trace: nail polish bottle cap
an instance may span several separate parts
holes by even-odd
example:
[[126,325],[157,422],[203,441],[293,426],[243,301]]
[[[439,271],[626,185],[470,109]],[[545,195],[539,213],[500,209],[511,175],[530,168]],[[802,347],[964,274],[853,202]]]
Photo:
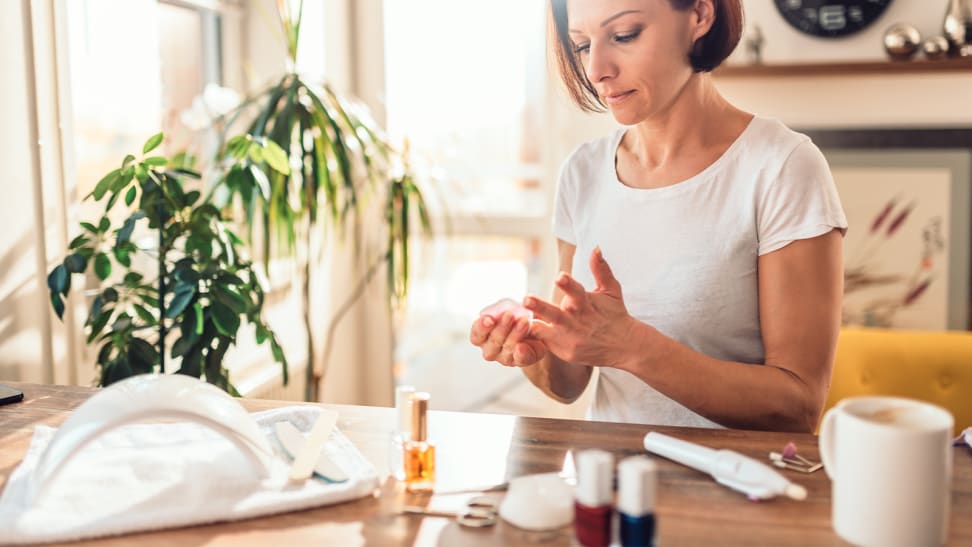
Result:
[[415,388],[410,385],[402,385],[395,388],[395,404],[397,419],[396,429],[398,434],[406,439],[410,436],[411,420],[410,396],[415,392]]
[[577,475],[576,500],[584,506],[593,507],[599,507],[612,504],[612,494],[613,456],[608,452],[597,449],[589,449],[577,453],[575,459]]
[[655,503],[657,475],[657,467],[655,462],[646,456],[634,456],[622,460],[618,466],[618,493],[617,508],[620,513],[633,517],[640,517],[653,512]]
[[411,404],[411,441],[422,442],[426,442],[428,437],[427,420],[427,413],[430,397],[429,393],[423,392],[417,392],[412,394],[410,398]]

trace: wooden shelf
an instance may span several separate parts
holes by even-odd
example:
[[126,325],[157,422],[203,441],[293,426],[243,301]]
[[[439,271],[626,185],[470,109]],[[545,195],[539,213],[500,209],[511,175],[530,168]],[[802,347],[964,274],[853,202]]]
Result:
[[922,59],[905,61],[882,61],[780,64],[740,65],[725,65],[714,71],[715,76],[723,78],[748,77],[811,76],[844,76],[870,74],[943,73],[954,72],[972,72],[972,57],[939,59],[935,60]]

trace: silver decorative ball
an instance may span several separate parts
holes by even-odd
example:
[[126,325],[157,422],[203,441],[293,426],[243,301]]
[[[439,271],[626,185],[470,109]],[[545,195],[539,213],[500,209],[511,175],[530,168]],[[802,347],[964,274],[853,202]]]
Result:
[[896,23],[888,28],[884,34],[883,41],[885,50],[890,57],[895,60],[906,60],[913,56],[920,46],[921,42],[921,37],[919,32],[913,25],[902,23]]
[[922,43],[921,48],[926,58],[935,60],[945,58],[949,51],[949,44],[947,40],[944,36],[936,36],[926,40]]

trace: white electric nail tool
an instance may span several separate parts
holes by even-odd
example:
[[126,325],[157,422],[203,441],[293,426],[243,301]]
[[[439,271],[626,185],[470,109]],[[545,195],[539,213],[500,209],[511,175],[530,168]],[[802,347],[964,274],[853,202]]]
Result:
[[644,446],[648,451],[709,474],[718,482],[728,487],[743,493],[753,500],[770,499],[780,494],[795,500],[803,500],[808,496],[805,487],[791,482],[785,477],[764,463],[730,450],[716,450],[655,432],[649,432],[644,439]]

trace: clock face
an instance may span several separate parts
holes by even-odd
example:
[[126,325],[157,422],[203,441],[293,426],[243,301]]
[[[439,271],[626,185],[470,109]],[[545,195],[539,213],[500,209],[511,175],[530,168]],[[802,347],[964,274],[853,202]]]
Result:
[[829,0],[774,0],[777,8],[789,25],[805,33],[825,38],[845,36],[860,31],[879,18],[892,0],[849,0],[845,1]]

